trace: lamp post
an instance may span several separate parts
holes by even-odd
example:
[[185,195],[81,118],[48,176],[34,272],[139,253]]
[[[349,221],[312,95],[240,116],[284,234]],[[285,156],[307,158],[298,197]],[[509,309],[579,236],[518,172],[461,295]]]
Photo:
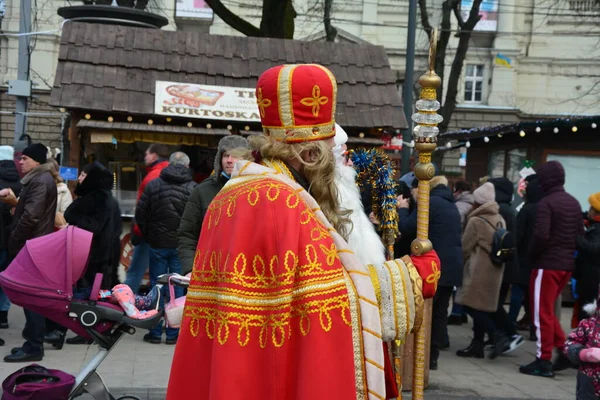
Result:
[[[411,243],[411,250],[414,255],[422,255],[432,250],[432,244],[428,237],[430,197],[430,181],[435,174],[435,168],[431,162],[432,154],[436,147],[439,130],[437,126],[444,118],[437,113],[441,105],[437,100],[437,89],[441,84],[441,78],[434,72],[437,37],[437,29],[431,33],[429,56],[429,70],[418,79],[421,89],[419,99],[416,103],[417,112],[411,116],[416,125],[413,131],[413,135],[416,149],[419,153],[418,162],[414,169],[415,175],[418,181],[417,238]],[[412,398],[414,400],[424,400],[425,341],[425,330],[427,324],[423,323],[416,334],[415,341]]]

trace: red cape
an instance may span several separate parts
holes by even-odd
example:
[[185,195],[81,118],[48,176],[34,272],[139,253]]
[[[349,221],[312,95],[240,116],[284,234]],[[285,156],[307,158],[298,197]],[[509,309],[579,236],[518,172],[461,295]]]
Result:
[[[359,319],[352,311],[347,290],[355,290],[341,263],[333,241],[326,228],[292,187],[270,177],[244,176],[224,188],[211,204],[204,220],[178,342],[173,362],[166,400],[282,400],[347,399],[368,398],[366,385],[357,389],[355,374],[355,356],[361,357],[361,348],[354,346],[352,320]],[[364,375],[364,365],[356,373]]]

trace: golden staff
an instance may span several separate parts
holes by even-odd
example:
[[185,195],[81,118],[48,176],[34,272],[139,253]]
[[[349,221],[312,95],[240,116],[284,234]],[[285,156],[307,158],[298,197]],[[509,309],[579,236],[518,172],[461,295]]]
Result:
[[[434,29],[430,38],[429,61],[429,70],[418,79],[421,89],[419,99],[416,103],[417,112],[412,115],[412,119],[417,125],[413,131],[415,146],[419,153],[419,161],[413,170],[418,181],[417,238],[411,243],[411,252],[416,255],[422,255],[432,250],[432,244],[428,237],[430,197],[430,181],[435,174],[435,169],[431,161],[433,152],[437,146],[437,137],[439,130],[437,126],[443,119],[437,112],[441,106],[437,99],[437,89],[441,84],[441,78],[434,72],[435,64],[436,50],[438,31]],[[426,323],[423,322],[415,337],[412,400],[424,400],[425,334]]]

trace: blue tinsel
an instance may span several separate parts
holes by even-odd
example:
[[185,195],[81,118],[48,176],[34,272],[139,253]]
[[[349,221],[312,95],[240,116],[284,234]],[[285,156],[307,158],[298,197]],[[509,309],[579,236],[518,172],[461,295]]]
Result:
[[357,180],[360,186],[366,180],[372,187],[372,191],[373,203],[372,210],[379,221],[382,229],[391,229],[396,237],[398,233],[398,221],[397,202],[395,172],[391,162],[385,153],[380,149],[372,149],[360,148],[355,150],[350,151],[350,157],[357,172]]

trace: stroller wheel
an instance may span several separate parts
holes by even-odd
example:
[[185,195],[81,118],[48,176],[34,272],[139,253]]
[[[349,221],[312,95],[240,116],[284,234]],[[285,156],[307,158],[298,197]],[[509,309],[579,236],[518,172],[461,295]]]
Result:
[[142,400],[142,399],[136,396],[128,395],[126,395],[124,396],[119,397],[115,400]]

